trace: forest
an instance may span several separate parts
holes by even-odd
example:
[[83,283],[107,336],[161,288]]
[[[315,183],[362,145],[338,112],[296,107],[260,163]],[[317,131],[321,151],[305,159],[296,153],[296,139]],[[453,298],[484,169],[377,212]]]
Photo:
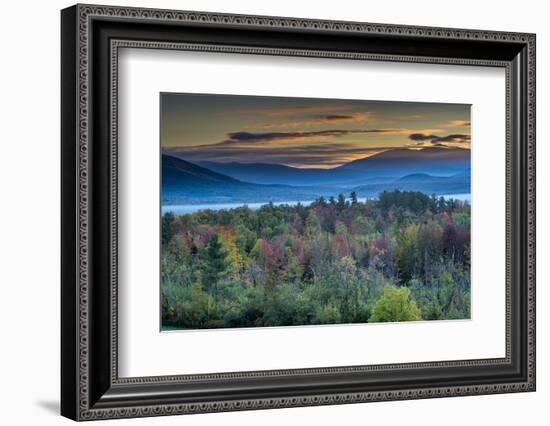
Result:
[[177,215],[166,213],[162,217],[161,272],[162,330],[281,326],[462,319],[470,319],[470,204],[466,202],[414,192],[397,191],[381,192],[376,199],[359,202],[355,193],[318,199],[309,205],[265,205],[255,211],[245,206],[224,210],[202,210],[191,214]]

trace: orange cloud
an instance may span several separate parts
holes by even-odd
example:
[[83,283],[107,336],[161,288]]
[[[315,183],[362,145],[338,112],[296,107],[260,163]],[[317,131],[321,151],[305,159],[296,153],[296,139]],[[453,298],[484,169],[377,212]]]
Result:
[[469,127],[471,126],[471,122],[468,120],[452,120],[446,124],[446,127]]

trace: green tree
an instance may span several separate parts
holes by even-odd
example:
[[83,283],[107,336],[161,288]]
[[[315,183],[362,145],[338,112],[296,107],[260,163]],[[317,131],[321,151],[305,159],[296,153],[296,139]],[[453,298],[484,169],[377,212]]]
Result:
[[205,260],[203,270],[203,280],[205,288],[211,289],[214,295],[217,295],[218,289],[218,282],[226,273],[230,265],[227,259],[228,253],[224,248],[222,242],[217,234],[214,234],[211,238],[206,249]]
[[410,224],[400,233],[398,238],[397,261],[398,276],[400,280],[401,284],[407,284],[418,267],[419,261],[417,243],[418,225],[414,224]]
[[306,221],[306,235],[312,238],[320,234],[321,229],[321,225],[320,221],[318,217],[313,210],[311,210],[308,215]]
[[354,191],[353,190],[350,194],[350,197],[352,206],[357,204],[358,202],[357,193]]
[[341,192],[338,196],[337,204],[337,208],[339,211],[343,211],[346,207],[347,205],[345,197]]
[[162,225],[161,227],[162,231],[161,236],[162,234],[162,246],[166,246],[174,235],[176,231],[175,220],[175,215],[171,212],[167,212],[169,213],[164,214],[162,218]]
[[448,314],[452,307],[453,302],[453,298],[456,286],[451,274],[447,270],[441,274],[439,282],[439,291],[438,296],[439,302],[444,312]]
[[341,316],[340,311],[336,306],[328,305],[319,310],[317,314],[317,321],[322,324],[334,324],[341,323],[342,320]]
[[384,289],[383,295],[375,304],[372,314],[369,319],[369,322],[386,322],[409,321],[414,321],[421,320],[421,312],[414,300],[409,300],[410,290],[405,287],[398,287],[391,285],[387,285]]
[[350,322],[354,322],[358,316],[359,308],[359,285],[360,285],[357,274],[357,266],[355,260],[347,255],[337,260],[333,266],[336,278],[336,286],[339,286],[340,311],[343,321]]

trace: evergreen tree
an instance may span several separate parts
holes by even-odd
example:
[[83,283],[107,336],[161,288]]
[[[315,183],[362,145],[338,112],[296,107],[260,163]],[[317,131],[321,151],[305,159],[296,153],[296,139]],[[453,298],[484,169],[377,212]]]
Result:
[[350,197],[352,206],[356,205],[358,202],[357,193],[354,191],[353,190],[350,194]]
[[211,238],[206,249],[204,266],[203,269],[203,275],[204,287],[212,291],[215,297],[218,291],[218,281],[224,276],[228,269],[229,265],[227,258],[228,253],[224,248],[222,242],[217,234],[214,234]]
[[337,208],[339,211],[343,211],[346,207],[346,203],[345,196],[341,193],[338,195]]

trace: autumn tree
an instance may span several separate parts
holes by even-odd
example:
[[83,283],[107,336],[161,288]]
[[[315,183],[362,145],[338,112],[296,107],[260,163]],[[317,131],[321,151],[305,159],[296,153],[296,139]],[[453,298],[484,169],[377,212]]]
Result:
[[163,327],[190,328],[247,327],[282,325],[322,324],[470,318],[470,207],[468,203],[407,191],[392,191],[359,203],[353,193],[347,201],[343,195],[326,200],[321,198],[311,204],[281,205],[269,203],[255,210],[245,206],[220,210],[207,209],[184,215],[166,214],[162,216],[161,251],[161,307]]

